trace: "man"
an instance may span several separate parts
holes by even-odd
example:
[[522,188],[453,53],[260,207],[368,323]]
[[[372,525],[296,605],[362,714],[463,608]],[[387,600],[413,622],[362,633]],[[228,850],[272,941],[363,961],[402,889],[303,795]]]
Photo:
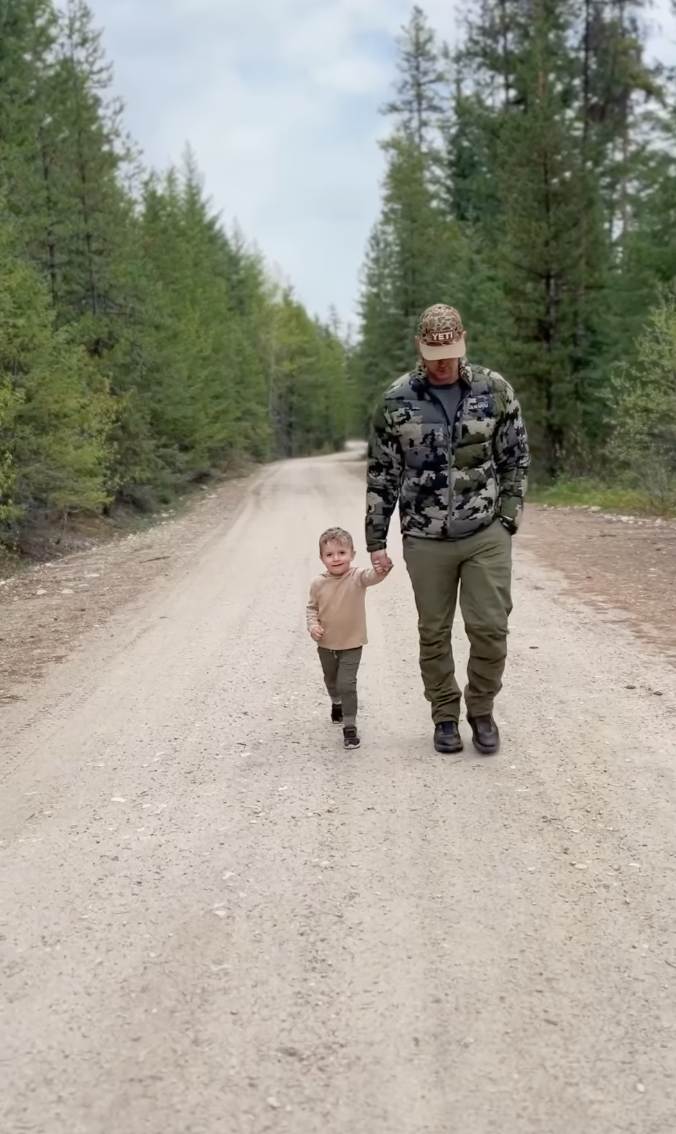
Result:
[[416,342],[421,361],[415,370],[399,379],[383,395],[375,411],[369,447],[367,481],[366,542],[374,567],[389,568],[392,564],[386,549],[389,523],[398,502],[405,560],[413,588],[419,617],[420,665],[426,699],[431,703],[436,751],[455,754],[464,748],[458,727],[461,695],[455,674],[451,635],[458,596],[470,647],[465,702],[475,748],[483,755],[497,754],[501,737],[493,717],[494,700],[501,688],[507,650],[508,617],[511,612],[511,541],[521,522],[529,461],[528,441],[518,402],[510,385],[497,373],[466,362],[466,335],[458,311],[439,303],[423,313]]

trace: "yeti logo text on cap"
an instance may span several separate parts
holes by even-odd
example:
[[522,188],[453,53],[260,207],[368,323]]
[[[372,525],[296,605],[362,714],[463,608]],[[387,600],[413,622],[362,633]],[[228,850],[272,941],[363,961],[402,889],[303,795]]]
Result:
[[464,332],[460,315],[455,308],[442,304],[437,304],[424,311],[419,326],[419,350],[424,360],[435,360],[449,358],[462,358],[465,354],[465,345]]

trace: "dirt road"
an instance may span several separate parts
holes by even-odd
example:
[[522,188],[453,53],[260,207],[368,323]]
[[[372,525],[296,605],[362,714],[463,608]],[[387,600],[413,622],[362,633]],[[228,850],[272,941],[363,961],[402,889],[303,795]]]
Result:
[[370,643],[361,672],[363,749],[347,755],[329,722],[316,657],[304,629],[303,611],[320,529],[332,522],[353,528],[361,543],[362,485],[344,457],[281,465],[264,473],[230,530],[216,532],[178,579],[160,580],[134,607],[84,638],[78,652],[52,671],[28,701],[7,705],[0,716],[0,978],[0,1128],[4,1134],[483,1134],[671,1134],[676,1127],[676,695],[672,668],[605,617],[563,596],[558,582],[516,541],[516,602],[506,687],[498,706],[504,747],[496,760],[436,756],[417,669],[414,607],[396,542],[396,571],[369,596]]

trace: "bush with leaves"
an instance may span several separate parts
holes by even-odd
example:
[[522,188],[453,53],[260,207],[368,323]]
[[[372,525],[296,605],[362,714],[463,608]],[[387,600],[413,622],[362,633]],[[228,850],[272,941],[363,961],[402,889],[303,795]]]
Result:
[[614,431],[607,449],[608,456],[628,482],[641,490],[653,505],[667,510],[676,507],[676,290],[665,294],[660,304],[652,311],[648,325],[638,342],[637,362],[619,368],[615,381]]

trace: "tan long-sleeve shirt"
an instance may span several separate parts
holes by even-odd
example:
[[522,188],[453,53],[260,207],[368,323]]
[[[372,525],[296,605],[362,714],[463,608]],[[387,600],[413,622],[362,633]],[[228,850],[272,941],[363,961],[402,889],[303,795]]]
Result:
[[356,648],[367,643],[365,604],[366,588],[382,582],[386,575],[380,575],[372,568],[352,568],[342,576],[333,576],[327,572],[315,578],[311,585],[309,599],[306,609],[307,628],[310,633],[317,624],[324,630],[324,635],[318,644],[324,648],[332,650],[340,650]]

